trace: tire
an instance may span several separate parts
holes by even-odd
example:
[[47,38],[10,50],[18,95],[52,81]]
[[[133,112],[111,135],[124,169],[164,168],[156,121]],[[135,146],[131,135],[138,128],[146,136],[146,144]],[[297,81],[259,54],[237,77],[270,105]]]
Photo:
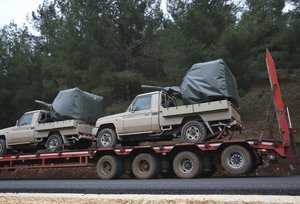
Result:
[[117,157],[108,155],[100,158],[97,163],[97,174],[99,177],[99,178],[108,180],[109,179],[116,179],[121,177],[124,171],[124,167],[122,161]]
[[63,146],[63,141],[61,136],[57,134],[52,134],[54,135],[49,136],[46,142],[46,145],[45,145],[48,152],[54,152],[62,150]]
[[188,151],[184,151],[176,155],[173,161],[173,169],[176,176],[180,178],[187,179],[194,178],[198,176],[202,173],[203,169],[203,163],[200,157],[199,157],[194,153]]
[[245,148],[239,145],[233,145],[228,147],[222,152],[221,159],[221,163],[223,168],[230,174],[234,176],[237,176],[249,173],[251,171],[253,164],[253,160],[251,155],[249,151]]
[[207,132],[204,123],[195,120],[191,120],[191,121],[186,122],[181,129],[181,138],[183,142],[189,143],[193,143],[204,142],[207,136]]
[[157,158],[150,154],[146,153],[142,153],[135,157],[132,163],[132,171],[135,177],[139,179],[147,179],[154,178],[158,176],[161,170],[161,166]]
[[7,151],[6,146],[6,140],[4,139],[0,139],[0,156],[3,155],[5,155]]
[[116,133],[115,131],[109,128],[106,128],[102,130],[98,133],[97,140],[97,147],[102,148],[108,148],[116,146],[117,142],[117,138]]

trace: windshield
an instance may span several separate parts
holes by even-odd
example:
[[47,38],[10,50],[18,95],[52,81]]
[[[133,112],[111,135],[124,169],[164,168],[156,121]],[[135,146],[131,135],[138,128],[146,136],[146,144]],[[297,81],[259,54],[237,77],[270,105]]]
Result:
[[24,115],[23,115],[19,122],[19,126],[30,125],[32,123],[33,113],[29,113]]

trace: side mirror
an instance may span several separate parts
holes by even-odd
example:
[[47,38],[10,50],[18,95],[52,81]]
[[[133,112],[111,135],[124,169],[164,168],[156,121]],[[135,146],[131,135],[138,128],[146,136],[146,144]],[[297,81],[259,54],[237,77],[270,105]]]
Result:
[[16,126],[19,126],[19,120],[16,120]]

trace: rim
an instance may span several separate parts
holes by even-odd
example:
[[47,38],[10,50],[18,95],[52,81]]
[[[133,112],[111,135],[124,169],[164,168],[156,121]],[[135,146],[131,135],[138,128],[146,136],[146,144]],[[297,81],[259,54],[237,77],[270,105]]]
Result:
[[51,139],[48,146],[49,146],[49,150],[56,150],[58,148],[59,144],[59,140],[56,138],[52,139]]
[[191,172],[192,172],[194,165],[193,161],[190,159],[187,158],[183,159],[180,163],[179,168],[181,172],[187,174]]
[[242,154],[238,152],[235,152],[231,154],[230,155],[227,160],[227,164],[232,168],[234,169],[238,169],[243,167],[245,163],[245,159],[243,155],[244,154]]
[[140,172],[140,173],[144,174],[148,173],[150,169],[150,165],[149,164],[146,160],[143,160],[138,163],[138,168]]
[[188,128],[187,127],[186,133],[186,137],[191,141],[197,141],[201,136],[200,129],[197,127],[193,125],[191,126]]
[[110,134],[109,133],[105,133],[101,136],[100,140],[101,144],[105,147],[111,146],[110,145],[112,141],[112,138]]
[[105,161],[102,166],[101,171],[103,174],[110,174],[112,170],[112,166],[110,162],[106,161]]

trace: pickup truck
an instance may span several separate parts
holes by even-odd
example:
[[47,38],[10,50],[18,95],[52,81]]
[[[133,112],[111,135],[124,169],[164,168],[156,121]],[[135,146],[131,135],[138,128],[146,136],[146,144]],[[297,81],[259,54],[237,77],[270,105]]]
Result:
[[15,126],[8,128],[0,130],[0,155],[4,155],[8,150],[17,149],[28,149],[46,147],[47,151],[52,152],[60,150],[66,147],[70,147],[75,145],[80,142],[86,145],[91,145],[92,138],[91,136],[92,130],[94,126],[84,123],[79,120],[75,120],[53,121],[49,111],[43,110],[37,110],[35,111],[27,112],[17,121]]
[[97,137],[97,147],[113,147],[120,143],[123,145],[137,145],[135,144],[142,141],[163,140],[170,140],[180,136],[182,141],[186,143],[193,143],[202,142],[214,138],[219,139],[227,135],[229,130],[234,131],[243,129],[239,112],[230,101],[226,99],[189,105],[185,105],[177,106],[175,98],[164,91],[157,91],[138,95],[129,106],[126,112],[100,118],[96,121],[96,126],[93,130],[93,136]]

